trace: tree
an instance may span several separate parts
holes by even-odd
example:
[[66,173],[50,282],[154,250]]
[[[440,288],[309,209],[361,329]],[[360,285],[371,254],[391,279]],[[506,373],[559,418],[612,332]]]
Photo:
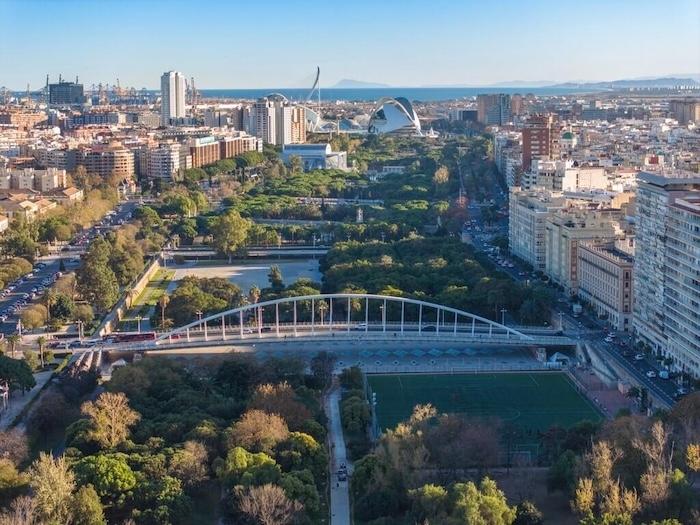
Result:
[[298,430],[304,422],[313,416],[307,407],[299,401],[292,387],[286,381],[278,384],[263,384],[258,386],[255,390],[251,398],[249,405],[249,409],[254,409],[261,410],[270,414],[276,414],[282,417],[288,426],[294,430]]
[[11,429],[13,430],[0,431],[0,458],[9,460],[15,465],[20,465],[27,457],[29,453],[29,447],[27,437],[25,433],[17,429]]
[[124,393],[111,393],[107,392],[102,394],[94,401],[89,401],[84,403],[81,408],[81,412],[91,420],[92,426],[89,437],[104,447],[114,448],[128,437],[130,427],[139,421],[141,415],[129,407],[128,399]]
[[171,475],[181,480],[185,487],[194,487],[199,485],[208,478],[208,471],[207,464],[208,456],[206,447],[201,442],[195,441],[186,441],[181,449],[176,450],[170,461],[169,471]]
[[161,330],[165,330],[166,321],[165,314],[165,310],[170,300],[169,296],[166,293],[159,298],[158,303],[160,307],[161,311]]
[[75,319],[81,321],[85,324],[88,324],[92,322],[94,318],[94,313],[91,305],[85,304],[80,304],[76,306],[74,315]]
[[86,456],[77,463],[74,468],[77,477],[81,484],[91,484],[99,496],[115,500],[122,494],[134,488],[137,482],[136,476],[127,462],[125,454],[116,454],[112,455],[100,455]]
[[292,500],[299,501],[303,506],[309,522],[314,523],[320,522],[323,518],[320,514],[321,507],[319,494],[313,474],[307,470],[296,470],[291,472],[282,474],[278,484],[284,491],[286,496]]
[[462,523],[484,523],[490,525],[511,525],[515,518],[516,513],[514,508],[509,507],[504,493],[499,489],[494,481],[488,478],[483,478],[478,487],[474,482],[458,483],[452,486],[451,490],[454,507],[452,513],[452,517],[458,519]]
[[576,487],[576,466],[577,458],[575,453],[570,450],[565,450],[550,467],[547,474],[547,489],[551,492],[559,490],[571,495]]
[[79,488],[73,496],[71,507],[72,509],[72,525],[106,525],[103,509],[99,496],[92,485],[87,485]]
[[77,272],[77,278],[78,292],[87,302],[95,307],[100,311],[105,311],[115,304],[119,296],[119,285],[114,271],[105,264],[96,264],[92,265],[84,264]]
[[343,428],[349,433],[354,434],[363,433],[367,427],[371,419],[369,408],[367,401],[361,397],[352,395],[343,400],[340,407],[341,411]]
[[249,410],[243,414],[241,418],[230,427],[227,431],[227,437],[228,449],[237,446],[241,446],[251,451],[260,452],[271,452],[276,444],[287,438],[289,431],[286,423],[279,415],[267,413],[261,410]]
[[543,521],[543,515],[532,502],[525,500],[518,504],[516,511],[515,521],[513,521],[513,525],[542,525]]
[[53,306],[56,302],[56,293],[54,289],[50,288],[44,295],[44,300],[46,305],[47,313],[47,321],[49,321],[53,312],[52,311]]
[[449,502],[447,490],[440,485],[429,484],[409,491],[409,496],[412,502],[412,507],[411,512],[417,523],[429,522],[428,523],[445,521],[448,512]]
[[50,454],[41,452],[29,469],[30,485],[33,492],[39,514],[44,521],[50,523],[66,523],[71,515],[72,494],[75,488],[75,477],[63,456],[54,459]]
[[114,248],[108,241],[102,238],[93,241],[87,254],[83,257],[83,261],[76,273],[78,291],[85,300],[99,310],[104,311],[111,307],[119,298],[119,285],[116,274],[109,265]]
[[277,292],[281,291],[284,287],[283,279],[281,271],[279,265],[272,265],[269,272],[268,277],[269,282],[272,289]]
[[44,336],[40,336],[37,340],[38,350],[39,348],[39,355],[42,369],[45,365],[44,353],[47,341],[47,338]]
[[299,502],[288,498],[285,494],[283,489],[276,485],[266,484],[258,487],[236,488],[234,492],[239,510],[250,517],[261,525],[287,525],[293,523],[296,517],[303,509],[303,505]]
[[322,446],[310,435],[300,432],[291,432],[287,439],[279,443],[276,448],[276,459],[285,471],[295,471],[308,470],[318,479],[322,478],[327,468],[328,458]]
[[20,317],[23,327],[31,330],[39,328],[46,324],[48,314],[45,306],[40,304],[33,304],[23,311]]
[[293,174],[301,173],[303,170],[303,161],[299,155],[291,155],[289,159],[289,164],[290,172]]
[[251,225],[250,221],[243,219],[235,209],[231,208],[215,219],[212,224],[210,230],[212,237],[212,246],[220,253],[228,257],[229,262],[231,262],[232,257],[244,247],[248,231]]
[[252,453],[247,451],[243,448],[237,446],[229,451],[222,465],[217,468],[217,476],[228,486],[242,485],[246,486],[277,482],[281,475],[281,470],[279,466],[268,454],[262,452],[258,453]]
[[24,391],[33,388],[36,384],[33,374],[27,363],[23,360],[17,360],[0,354],[0,382],[7,382],[11,389],[20,389]]
[[444,166],[440,166],[435,172],[433,176],[433,182],[437,185],[441,185],[447,183],[449,179],[449,170]]
[[21,341],[19,334],[15,333],[7,337],[7,343],[9,344],[10,348],[11,355],[14,360],[15,357],[15,353],[17,344]]
[[0,514],[0,525],[37,525],[38,514],[36,500],[29,496],[19,496],[13,500],[8,510]]
[[40,363],[38,356],[37,358],[37,353],[30,350],[24,350],[24,361],[32,371],[39,369]]
[[310,364],[310,369],[312,374],[316,380],[319,387],[328,387],[331,383],[333,371],[335,363],[335,356],[331,353],[325,351],[321,351],[312,358]]
[[696,443],[692,443],[687,446],[686,453],[686,463],[688,467],[691,471],[695,473],[700,472],[700,444]]

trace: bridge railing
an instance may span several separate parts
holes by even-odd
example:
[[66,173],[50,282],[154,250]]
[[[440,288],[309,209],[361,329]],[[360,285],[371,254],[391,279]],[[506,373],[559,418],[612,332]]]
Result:
[[[369,294],[338,293],[334,294],[319,294],[276,299],[242,306],[211,315],[160,335],[158,341],[170,340],[183,335],[190,339],[192,331],[203,331],[205,339],[219,327],[222,339],[226,337],[227,331],[232,336],[236,331],[240,337],[257,330],[259,336],[265,331],[273,330],[277,336],[291,326],[295,336],[301,331],[325,329],[329,331],[339,328],[349,331],[354,327],[366,332],[373,331],[380,325],[382,331],[408,331],[444,333],[463,331],[470,331],[472,335],[487,332],[490,338],[504,333],[508,338],[531,342],[532,337],[518,330],[477,315],[450,307],[409,298]],[[273,314],[274,322],[264,324],[264,312],[269,317]],[[292,317],[291,323],[280,318],[281,308],[284,315]],[[252,327],[244,321],[245,316],[252,319]],[[408,314],[407,308],[414,310]]]

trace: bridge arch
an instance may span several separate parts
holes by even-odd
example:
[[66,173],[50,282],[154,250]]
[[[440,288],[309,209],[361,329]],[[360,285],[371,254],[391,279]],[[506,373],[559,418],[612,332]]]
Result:
[[[435,303],[410,298],[373,294],[347,293],[319,294],[281,298],[245,305],[210,315],[158,335],[155,343],[163,343],[185,335],[189,342],[192,330],[209,341],[210,335],[218,339],[257,334],[260,338],[264,332],[273,332],[277,337],[307,335],[356,331],[406,333],[421,334],[431,332],[435,334],[469,334],[473,337],[504,338],[528,344],[533,342],[532,337],[516,329],[472,313]],[[292,323],[280,323],[280,306],[292,306]],[[274,323],[263,324],[263,310],[274,308]],[[353,306],[360,301],[359,311],[364,314],[364,319],[353,318]],[[300,320],[300,309],[305,312],[310,304],[310,323]],[[406,312],[408,304],[417,308],[417,322]],[[370,317],[370,304],[374,304],[379,313],[380,320]],[[253,326],[244,322],[244,318],[252,314],[254,318]],[[393,304],[398,306],[393,309],[395,315],[390,316],[390,308]],[[227,325],[226,318],[235,319]],[[324,313],[328,313],[328,318],[324,321]],[[341,316],[337,315],[338,310],[343,311]],[[336,315],[334,319],[334,304],[336,308]]]

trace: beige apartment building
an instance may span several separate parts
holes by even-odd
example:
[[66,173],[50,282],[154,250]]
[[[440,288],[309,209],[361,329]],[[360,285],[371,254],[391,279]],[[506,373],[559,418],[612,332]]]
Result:
[[577,253],[578,247],[581,242],[593,240],[604,241],[612,241],[621,236],[622,232],[619,222],[621,218],[621,211],[613,209],[588,209],[584,207],[573,207],[559,210],[550,215],[546,220],[545,227],[545,272],[555,283],[560,285],[572,296],[577,294],[579,273]]
[[44,193],[66,187],[67,181],[66,171],[53,168],[42,169],[26,168],[14,168],[10,169],[0,168],[0,190],[35,190]]
[[104,178],[114,176],[120,179],[133,179],[135,175],[135,167],[134,152],[127,148],[117,141],[108,145],[100,145],[82,149],[79,154],[77,160],[77,164],[84,166],[87,172],[91,174],[96,174]]
[[612,328],[621,331],[630,331],[632,327],[632,317],[634,297],[633,290],[634,268],[634,260],[631,254],[621,246],[622,241],[612,242],[586,241],[579,244],[577,253],[578,265],[578,294],[580,298],[594,309],[599,318],[606,319]]
[[513,255],[531,264],[534,270],[542,271],[546,270],[546,220],[555,212],[565,206],[567,200],[560,194],[554,193],[541,189],[523,190],[517,186],[511,189],[509,200],[509,249]]

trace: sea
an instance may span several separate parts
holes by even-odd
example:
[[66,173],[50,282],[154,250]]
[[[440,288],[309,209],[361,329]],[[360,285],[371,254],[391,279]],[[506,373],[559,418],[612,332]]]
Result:
[[[479,88],[469,87],[382,87],[380,88],[321,88],[321,99],[327,101],[343,100],[348,101],[375,101],[385,97],[404,97],[411,101],[430,102],[470,98],[480,94],[504,93],[509,94],[531,94],[545,96],[562,96],[596,92],[589,88],[537,87],[506,88],[492,87]],[[293,101],[305,101],[309,93],[309,89],[293,88],[270,88],[268,89],[199,89],[200,94],[204,98],[257,99],[273,93],[278,93]]]

